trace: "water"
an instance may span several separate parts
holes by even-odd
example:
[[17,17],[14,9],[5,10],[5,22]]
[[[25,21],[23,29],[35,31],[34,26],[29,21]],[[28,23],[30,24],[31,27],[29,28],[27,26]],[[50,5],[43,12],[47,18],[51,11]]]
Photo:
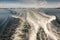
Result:
[[[1,29],[2,31],[5,26],[6,24],[7,26],[6,22],[7,24],[9,17],[10,14],[9,11],[4,9],[0,9],[0,34],[2,32]],[[2,27],[2,25],[3,25],[3,26]]]
[[[8,40],[7,37],[9,38],[8,36],[10,35],[10,39],[12,39],[12,40],[37,40],[37,33],[39,36],[38,36],[38,39],[40,39],[40,40],[59,40],[60,39],[60,35],[59,35],[60,29],[59,28],[60,28],[60,24],[58,22],[59,19],[60,19],[59,17],[60,17],[60,9],[50,9],[48,8],[48,9],[39,8],[39,9],[0,9],[0,15],[2,16],[0,17],[0,34],[3,35],[4,32],[5,32],[5,29],[7,33],[6,33],[6,37],[5,40]],[[10,35],[13,32],[11,31],[13,29],[14,32],[13,33],[12,35]],[[25,30],[25,32],[22,31],[22,30]],[[9,29],[9,30],[6,30],[6,29]],[[2,40],[4,36],[2,37]],[[30,25],[29,27],[28,25]],[[26,27],[28,27],[27,29]],[[9,33],[7,31],[9,31]],[[40,33],[42,33],[41,35]],[[7,36],[7,34],[9,35]],[[19,19],[19,22],[18,19]],[[42,31],[41,30],[42,29]],[[39,34],[38,33],[39,32]],[[19,36],[19,35],[21,35]],[[44,35],[46,35],[44,36]],[[21,36],[23,36],[21,37]],[[2,18],[2,19],[1,18]],[[58,19],[58,20],[57,19]],[[8,25],[9,24],[9,25]],[[4,26],[3,26],[4,25]],[[26,25],[26,26],[25,25]],[[10,30],[10,31],[9,30]],[[27,31],[27,32],[26,32]],[[42,34],[43,34],[43,35]],[[24,36],[24,37],[23,37]]]

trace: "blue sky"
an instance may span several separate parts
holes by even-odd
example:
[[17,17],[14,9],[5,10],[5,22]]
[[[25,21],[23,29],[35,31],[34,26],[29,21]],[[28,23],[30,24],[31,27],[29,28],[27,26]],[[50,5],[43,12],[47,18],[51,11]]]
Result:
[[[0,0],[0,2],[14,2],[12,3],[17,2],[21,2],[30,1],[28,0]],[[60,2],[60,0],[45,0],[48,2]],[[35,1],[39,1],[41,0],[37,0]],[[33,0],[31,0],[31,1],[32,1]]]
[[[27,0],[0,0],[0,2],[5,2],[6,3],[6,2],[12,2],[13,4],[14,2],[24,2],[27,1]],[[55,2],[56,3],[56,2],[60,2],[60,0],[46,0],[47,2]],[[36,1],[40,1],[40,0],[36,0]],[[31,0],[31,1],[33,1]],[[29,1],[29,0],[28,0]]]
[[[39,6],[40,1],[45,1],[43,0],[0,0],[0,6],[3,5],[1,6],[6,5],[11,5],[12,3],[12,7],[14,4],[15,6],[17,5],[20,6],[18,5],[22,6],[20,5],[27,6],[36,6],[37,3]],[[60,0],[44,0],[46,1],[48,6],[52,5],[50,6],[54,7],[60,4]]]

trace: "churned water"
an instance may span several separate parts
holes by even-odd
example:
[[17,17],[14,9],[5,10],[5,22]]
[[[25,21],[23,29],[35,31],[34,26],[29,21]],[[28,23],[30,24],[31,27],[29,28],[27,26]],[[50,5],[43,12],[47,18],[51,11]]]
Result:
[[22,9],[0,9],[0,40],[60,40],[60,28],[59,30],[60,26],[60,20],[59,22],[60,18],[60,9],[48,9],[50,8],[46,9],[41,9],[43,8],[35,9],[31,8],[33,9],[26,9],[20,8]]

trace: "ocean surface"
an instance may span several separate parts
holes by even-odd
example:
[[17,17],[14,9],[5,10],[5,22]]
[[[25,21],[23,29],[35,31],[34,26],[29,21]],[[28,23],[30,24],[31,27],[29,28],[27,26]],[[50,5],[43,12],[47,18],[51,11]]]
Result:
[[[38,9],[31,8],[32,9],[20,8],[20,9],[15,9],[16,8],[8,9],[7,7],[6,9],[0,9],[0,40],[60,40],[60,9],[54,9],[54,8],[38,8]],[[22,29],[23,30],[23,33],[20,33]],[[19,35],[22,36],[22,37],[16,36]],[[24,25],[26,25],[24,26]],[[31,27],[31,28],[30,28]],[[46,28],[46,29],[45,29]],[[40,31],[39,31],[40,30]],[[23,35],[23,36],[22,35]],[[25,36],[24,35],[25,35]],[[33,35],[33,36],[32,35]],[[23,37],[24,36],[24,37]]]

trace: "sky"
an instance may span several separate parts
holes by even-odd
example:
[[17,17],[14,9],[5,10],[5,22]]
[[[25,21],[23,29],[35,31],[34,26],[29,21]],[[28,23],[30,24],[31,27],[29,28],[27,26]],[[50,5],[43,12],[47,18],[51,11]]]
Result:
[[37,8],[41,7],[45,8],[43,7],[49,8],[60,7],[60,0],[0,0],[0,8],[6,8],[4,7],[9,8],[11,7],[12,8],[24,7],[28,8],[27,7],[29,8],[31,7],[35,8],[33,7]]

